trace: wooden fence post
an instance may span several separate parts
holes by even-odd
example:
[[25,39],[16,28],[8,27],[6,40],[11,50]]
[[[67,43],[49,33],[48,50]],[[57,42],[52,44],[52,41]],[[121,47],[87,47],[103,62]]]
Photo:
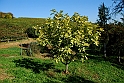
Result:
[[22,57],[22,43],[21,45],[21,53],[20,53]]

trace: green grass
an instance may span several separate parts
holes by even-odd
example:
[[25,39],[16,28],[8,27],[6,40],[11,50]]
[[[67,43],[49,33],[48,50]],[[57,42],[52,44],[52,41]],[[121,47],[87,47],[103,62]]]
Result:
[[9,48],[5,49],[7,48],[3,49],[0,49],[0,55],[7,56],[11,56],[9,55],[14,56],[21,54],[20,53],[20,48],[16,47],[11,47],[13,48]]
[[[30,57],[20,56],[19,55],[19,49],[14,47],[15,48],[1,49],[0,51],[0,74],[6,73],[7,75],[4,80],[0,80],[0,83],[124,83],[124,71],[122,68],[118,68],[108,61],[103,60],[105,59],[99,58],[92,58],[88,60],[83,63],[79,62],[80,61],[73,62],[69,64],[69,71],[70,73],[66,75],[66,74],[63,73],[65,66],[61,63],[56,64],[53,60],[47,59],[42,59],[34,57]],[[9,57],[1,56],[2,53],[1,52],[6,53],[10,53],[11,54],[10,56],[18,54],[18,58],[17,56],[13,57]],[[17,52],[15,51],[13,50],[18,50]],[[11,53],[12,51],[12,55]],[[15,52],[15,54],[13,53]],[[4,49],[4,52],[3,51]]]

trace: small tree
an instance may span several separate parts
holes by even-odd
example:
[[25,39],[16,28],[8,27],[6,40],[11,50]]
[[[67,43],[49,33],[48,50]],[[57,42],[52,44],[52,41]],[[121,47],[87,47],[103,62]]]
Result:
[[77,59],[81,59],[83,61],[85,59],[87,59],[86,54],[87,56],[86,50],[89,46],[90,44],[95,43],[93,44],[98,45],[99,43],[98,38],[99,40],[100,32],[99,28],[97,28],[97,25],[93,24],[90,22],[88,22],[88,18],[85,16],[81,16],[77,13],[73,13],[75,14],[71,17],[67,14],[63,14],[63,11],[57,12],[56,10],[52,10],[52,12],[53,18],[48,18],[43,26],[39,27],[35,27],[35,29],[37,29],[39,33],[39,38],[37,38],[37,41],[43,46],[48,46],[52,49],[51,52],[53,56],[56,61],[56,62],[60,61],[66,66],[65,73],[68,73],[68,64],[73,61]]

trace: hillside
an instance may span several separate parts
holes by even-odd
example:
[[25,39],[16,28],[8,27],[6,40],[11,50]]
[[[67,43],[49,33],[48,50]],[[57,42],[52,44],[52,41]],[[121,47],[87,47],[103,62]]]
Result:
[[27,35],[25,32],[28,28],[33,27],[31,26],[42,25],[45,21],[45,19],[43,18],[16,18],[10,19],[0,18],[0,41],[10,41],[24,39],[28,36]]

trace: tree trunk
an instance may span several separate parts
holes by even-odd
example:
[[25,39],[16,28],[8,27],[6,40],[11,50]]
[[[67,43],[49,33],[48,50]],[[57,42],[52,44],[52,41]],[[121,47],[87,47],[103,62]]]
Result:
[[22,56],[22,42],[21,45],[21,51],[20,55]]
[[64,65],[66,66],[65,72],[67,75],[68,71],[68,64]]
[[121,65],[121,60],[120,53],[120,49],[119,51],[118,60]]
[[107,49],[106,51],[107,45],[109,41],[109,34],[107,30],[106,31],[106,32],[104,44],[104,56],[106,59],[107,56],[107,52],[106,54]]
[[106,59],[106,43],[104,43],[104,56]]
[[121,57],[119,55],[118,58],[119,63],[121,63]]

